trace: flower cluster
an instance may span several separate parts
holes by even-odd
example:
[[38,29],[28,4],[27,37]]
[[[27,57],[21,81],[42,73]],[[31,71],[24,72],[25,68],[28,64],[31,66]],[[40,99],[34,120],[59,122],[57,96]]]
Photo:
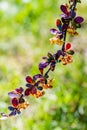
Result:
[[29,104],[26,99],[26,97],[33,96],[37,98],[38,98],[44,95],[45,93],[45,89],[48,89],[53,87],[52,85],[53,79],[50,79],[49,77],[49,73],[50,71],[54,71],[57,64],[57,63],[61,63],[64,65],[66,65],[72,62],[72,55],[74,54],[74,50],[72,48],[72,44],[70,43],[66,43],[66,35],[67,33],[73,36],[79,35],[78,34],[77,29],[81,27],[81,23],[85,20],[80,16],[76,16],[76,11],[77,11],[76,7],[77,3],[78,3],[82,2],[79,0],[69,0],[69,4],[64,4],[60,6],[61,12],[62,10],[61,18],[56,20],[56,23],[57,29],[51,28],[53,29],[50,29],[51,34],[55,35],[51,38],[50,39],[50,43],[52,44],[56,44],[61,46],[61,49],[56,52],[55,54],[51,54],[49,51],[46,57],[45,55],[42,59],[43,59],[43,62],[39,63],[39,65],[38,67],[40,72],[32,77],[31,76],[27,76],[26,79],[26,87],[25,89],[21,87],[17,88],[14,90],[8,93],[8,94],[11,99],[11,103],[12,105],[8,107],[8,108],[10,112],[9,114],[1,113],[2,117],[2,119],[4,119],[8,117],[14,116],[21,113],[21,109],[26,109],[29,105]]

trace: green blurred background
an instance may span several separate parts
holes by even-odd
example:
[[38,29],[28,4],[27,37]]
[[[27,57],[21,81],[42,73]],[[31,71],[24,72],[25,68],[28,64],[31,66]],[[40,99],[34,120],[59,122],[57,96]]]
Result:
[[[0,0],[0,112],[8,112],[7,108],[10,103],[10,100],[8,96],[8,92],[18,87],[25,85],[25,76],[28,75],[38,74],[38,64],[41,60],[41,56],[46,56],[48,52],[55,52],[60,47],[56,46],[50,45],[49,38],[53,37],[51,36],[49,29],[55,27],[55,22],[56,18],[58,18],[61,13],[59,8],[60,4],[64,3],[68,1],[62,0],[4,0]],[[78,7],[77,14],[84,17],[85,21],[82,26],[82,28],[78,30],[80,36],[74,37],[68,37],[67,42],[70,41],[72,42],[76,52],[75,56],[73,58],[74,62],[66,66],[60,64],[56,67],[55,71],[49,75],[55,79],[54,84],[54,88],[51,90],[47,90],[45,96],[41,97],[40,99],[36,99],[32,97],[29,98],[30,103],[30,107],[23,111],[21,115],[16,117],[8,118],[10,119],[4,121],[0,120],[0,130],[87,130],[87,1],[82,0],[82,4],[79,4]]]

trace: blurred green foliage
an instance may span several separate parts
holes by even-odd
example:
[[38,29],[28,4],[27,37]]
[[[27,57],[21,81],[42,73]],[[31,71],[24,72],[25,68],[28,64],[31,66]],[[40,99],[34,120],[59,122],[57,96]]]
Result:
[[[0,112],[8,112],[7,108],[10,103],[10,101],[7,93],[12,90],[18,87],[25,85],[25,75],[32,75],[38,73],[38,64],[41,60],[41,57],[46,55],[49,51],[54,53],[60,47],[50,45],[49,40],[51,36],[49,30],[50,28],[55,27],[55,22],[56,18],[59,18],[60,10],[59,5],[68,1],[62,0],[64,1],[58,0],[17,0],[0,0]],[[21,116],[16,117],[3,121],[0,120],[0,130],[20,130],[18,129],[25,130],[87,130],[87,102],[86,104],[87,98],[87,42],[86,44],[87,38],[87,27],[86,29],[87,21],[87,1],[82,0],[82,4],[78,4],[78,15],[82,15],[85,19],[85,21],[80,31],[79,28],[79,36],[74,38],[73,37],[66,39],[72,42],[76,52],[75,56],[73,58],[73,63],[66,66],[59,64],[54,73],[50,73],[50,76],[55,79],[54,84],[54,88],[51,90],[47,90],[45,96],[39,99],[35,99],[31,96],[29,99],[31,105],[28,109],[22,112]]]

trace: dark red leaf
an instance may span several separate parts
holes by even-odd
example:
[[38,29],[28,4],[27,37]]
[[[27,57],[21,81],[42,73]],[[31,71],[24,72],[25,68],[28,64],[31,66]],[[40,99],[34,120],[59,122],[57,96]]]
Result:
[[29,96],[30,94],[30,89],[28,87],[25,91],[25,96]]
[[30,92],[32,94],[36,94],[37,93],[37,89],[34,87],[33,87]]
[[67,50],[71,48],[71,43],[67,43],[66,46],[65,50],[66,49]]
[[39,68],[41,74],[43,75],[43,70],[45,69]]
[[21,87],[14,90],[16,91],[16,92],[21,94],[22,93],[24,89]]
[[13,98],[12,101],[12,105],[15,107],[19,106],[18,105],[18,99],[17,98]]
[[61,21],[62,20],[58,19],[56,21],[56,26],[60,26],[61,25]]
[[33,83],[33,79],[29,76],[28,77],[27,75],[26,80],[28,83]]

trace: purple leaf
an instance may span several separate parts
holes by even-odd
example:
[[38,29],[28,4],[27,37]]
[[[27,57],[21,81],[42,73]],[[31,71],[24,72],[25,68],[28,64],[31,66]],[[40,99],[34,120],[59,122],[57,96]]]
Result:
[[59,34],[61,33],[57,31],[59,30],[57,30],[53,28],[51,29],[50,30],[51,34],[57,35],[55,34]]
[[63,37],[63,35],[60,35],[60,39],[64,38]]
[[7,94],[11,97],[9,98],[17,98],[19,95],[14,91],[10,92]]
[[40,74],[36,74],[38,75],[34,75],[33,78],[35,80],[39,79],[37,78],[41,78],[44,77]]
[[8,115],[11,116],[15,116],[17,113],[16,109],[15,111],[13,111]]
[[59,49],[55,55],[55,58],[57,61],[60,56],[61,54],[62,56],[62,51],[60,50]]
[[67,29],[68,25],[69,24],[63,24],[62,30],[65,31]]
[[41,81],[37,81],[34,86],[39,86],[40,82]]
[[51,71],[54,71],[56,62],[52,62],[50,66]]
[[1,116],[0,120],[4,120],[8,118],[8,115],[4,113],[1,113],[2,118]]
[[62,5],[61,4],[60,8],[63,13],[67,14],[67,10],[66,6]]
[[41,69],[46,68],[49,64],[49,62],[43,62],[39,64],[39,68]]
[[4,113],[1,113],[1,116],[6,117],[8,117],[8,115]]
[[69,17],[65,14],[60,14],[60,17],[63,18],[67,18]]
[[83,22],[84,20],[82,17],[78,16],[74,19],[75,22],[79,24]]

